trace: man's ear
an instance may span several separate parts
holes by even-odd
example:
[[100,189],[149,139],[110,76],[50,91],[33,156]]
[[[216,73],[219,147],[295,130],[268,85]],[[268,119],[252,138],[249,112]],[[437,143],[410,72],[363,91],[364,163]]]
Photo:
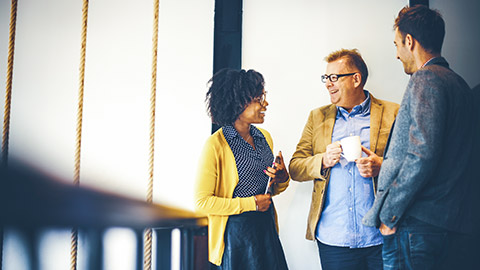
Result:
[[355,88],[360,86],[358,85],[361,85],[362,81],[362,76],[360,72],[358,72],[353,75],[354,81],[354,86]]
[[415,41],[413,37],[409,34],[406,34],[405,39],[405,46],[411,51],[413,51]]

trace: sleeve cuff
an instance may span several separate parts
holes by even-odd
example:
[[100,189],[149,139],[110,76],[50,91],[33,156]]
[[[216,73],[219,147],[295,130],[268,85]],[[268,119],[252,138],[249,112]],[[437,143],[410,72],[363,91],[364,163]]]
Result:
[[394,215],[386,218],[380,218],[381,222],[387,226],[388,227],[392,229],[397,226],[400,218],[398,216]]
[[254,196],[250,197],[241,198],[240,203],[241,201],[241,207],[243,210],[243,212],[254,211],[256,211],[256,204]]

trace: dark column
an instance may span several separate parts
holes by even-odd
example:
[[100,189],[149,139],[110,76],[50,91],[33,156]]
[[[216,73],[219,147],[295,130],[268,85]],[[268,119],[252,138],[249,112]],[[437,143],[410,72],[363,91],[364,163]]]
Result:
[[181,269],[194,269],[194,267],[193,262],[194,264],[193,235],[192,228],[182,228],[181,231]]
[[143,250],[144,244],[143,246],[144,234],[144,230],[138,230],[138,229],[133,232],[135,232],[136,244],[136,270],[143,270]]
[[[243,0],[215,0],[214,33],[213,73],[214,73],[223,68],[232,68],[239,69],[241,68],[242,24],[242,16]],[[212,123],[212,134],[220,127]]]
[[166,270],[171,269],[172,239],[171,234],[173,228],[159,228],[154,230],[156,235],[156,251],[157,265],[156,270]]
[[30,268],[28,269],[35,270],[39,270],[40,268],[39,251],[39,238],[38,231],[35,231],[35,229],[28,229],[25,233],[27,245],[28,260],[30,264]]
[[88,265],[87,269],[92,270],[103,270],[104,251],[103,238],[104,233],[103,229],[87,229],[89,230],[80,231],[79,234],[84,232],[87,240],[88,248],[88,261],[87,265]]

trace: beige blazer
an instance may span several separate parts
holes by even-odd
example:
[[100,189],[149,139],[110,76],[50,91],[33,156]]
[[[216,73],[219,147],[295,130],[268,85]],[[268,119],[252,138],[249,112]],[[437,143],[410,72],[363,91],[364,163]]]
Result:
[[[292,180],[301,182],[314,180],[312,197],[307,227],[306,238],[310,240],[315,240],[315,232],[323,207],[325,195],[325,191],[329,183],[330,169],[325,170],[322,175],[321,167],[323,156],[326,150],[326,146],[332,143],[331,139],[335,122],[337,110],[335,104],[331,104],[313,110],[310,114],[295,152],[290,160],[289,169]],[[384,150],[391,128],[399,109],[399,105],[392,102],[376,99],[370,94],[371,99],[370,118],[370,149],[378,155],[383,157]],[[373,181],[376,188],[376,177]]]

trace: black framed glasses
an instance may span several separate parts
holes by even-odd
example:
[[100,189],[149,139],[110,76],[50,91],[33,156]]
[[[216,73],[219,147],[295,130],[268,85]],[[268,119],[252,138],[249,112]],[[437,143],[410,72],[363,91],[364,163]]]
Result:
[[260,105],[264,106],[266,101],[266,97],[267,91],[265,91],[262,95],[253,99],[255,101],[259,103],[260,103]]
[[350,76],[355,74],[358,72],[352,72],[354,73],[340,74],[331,74],[329,75],[325,74],[321,76],[321,79],[323,83],[326,83],[328,78],[331,82],[335,82],[338,81],[339,78],[346,76]]

